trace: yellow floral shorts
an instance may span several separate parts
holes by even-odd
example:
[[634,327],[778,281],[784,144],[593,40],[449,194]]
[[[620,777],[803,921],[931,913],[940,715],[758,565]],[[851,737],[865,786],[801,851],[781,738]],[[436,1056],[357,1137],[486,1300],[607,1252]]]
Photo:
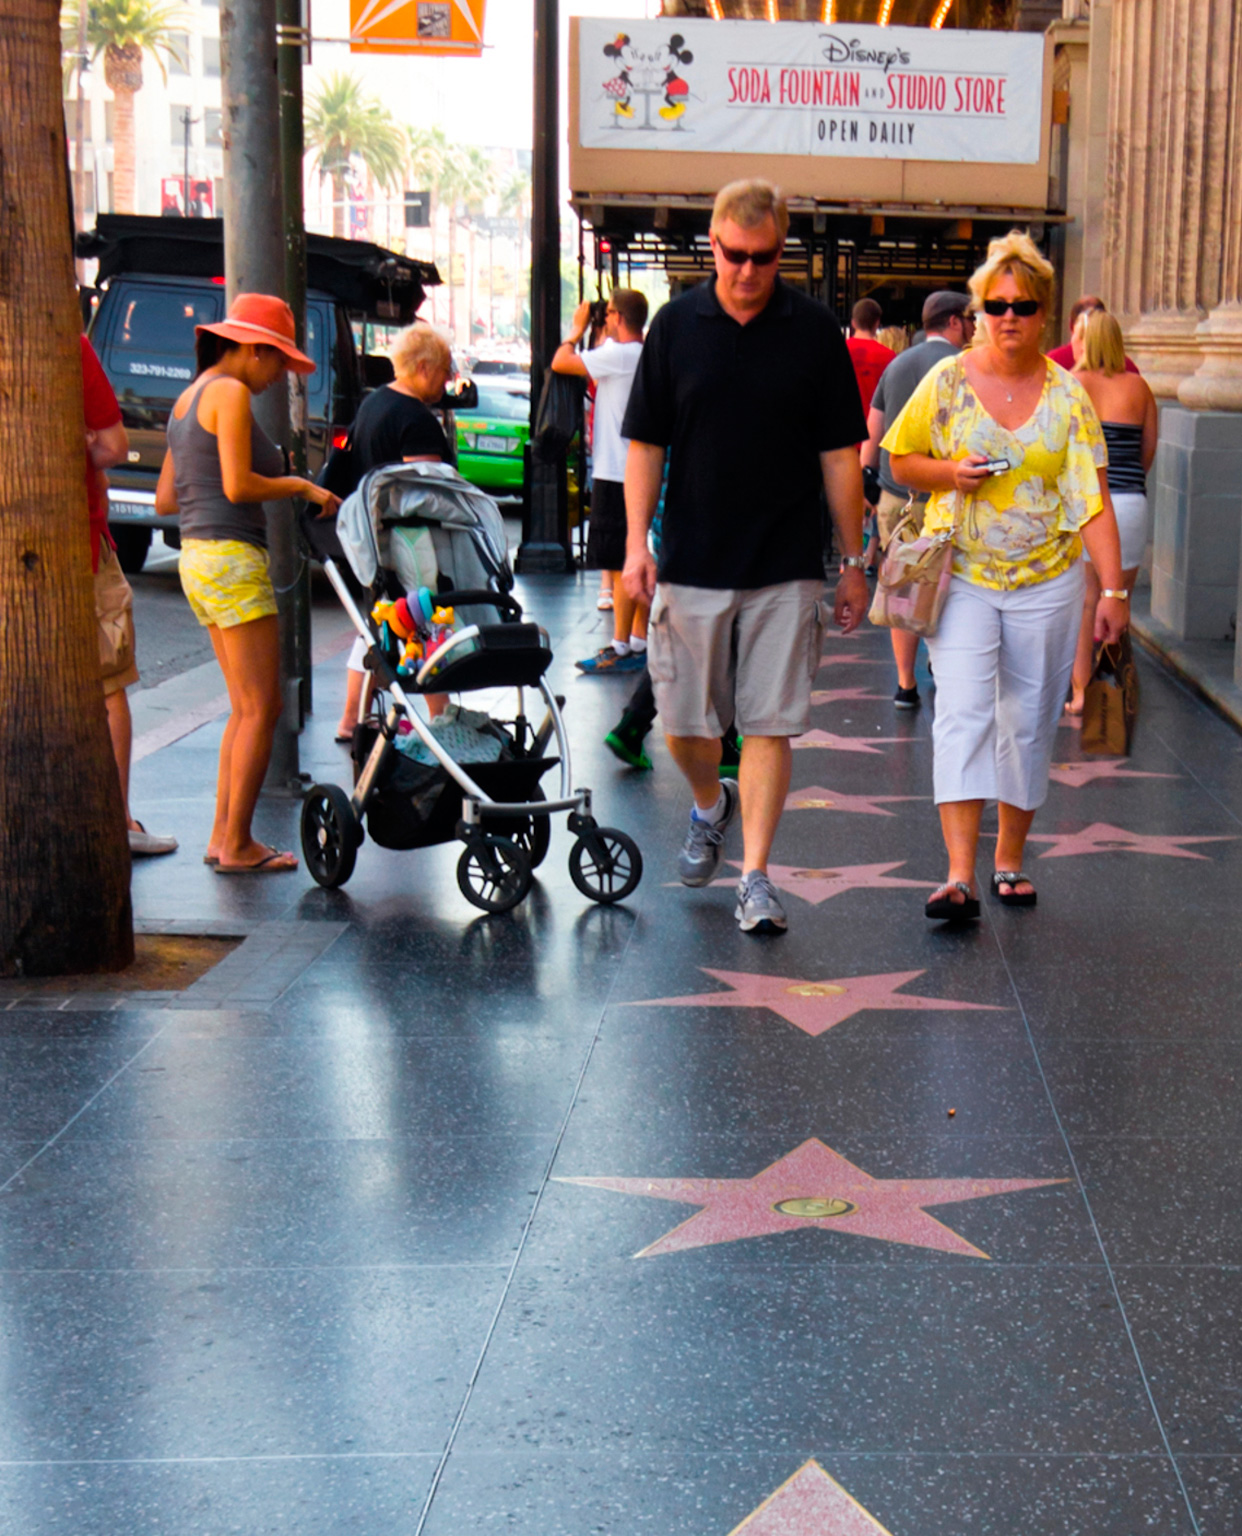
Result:
[[277,605],[270,577],[267,552],[252,544],[237,540],[206,540],[184,539],[182,545],[179,564],[181,584],[192,609],[201,625],[225,628],[277,614]]

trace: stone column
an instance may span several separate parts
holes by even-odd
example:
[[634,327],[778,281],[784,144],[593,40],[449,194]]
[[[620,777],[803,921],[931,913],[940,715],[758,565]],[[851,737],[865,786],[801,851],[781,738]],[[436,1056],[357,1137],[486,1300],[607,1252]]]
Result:
[[1112,8],[1109,180],[1104,232],[1104,287],[1106,299],[1123,324],[1128,346],[1158,396],[1172,397],[1203,360],[1197,328],[1220,301],[1231,132],[1236,134],[1236,0],[1129,0]]
[[1242,18],[1234,17],[1232,46],[1217,63],[1213,112],[1215,133],[1224,140],[1223,213],[1219,301],[1197,328],[1196,337],[1203,359],[1196,373],[1178,386],[1178,398],[1183,404],[1199,410],[1242,411]]

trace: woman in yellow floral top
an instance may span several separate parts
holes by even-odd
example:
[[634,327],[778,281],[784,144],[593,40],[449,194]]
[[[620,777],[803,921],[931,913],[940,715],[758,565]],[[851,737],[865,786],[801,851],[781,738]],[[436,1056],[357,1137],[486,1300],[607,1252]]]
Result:
[[[1096,639],[1115,640],[1128,625],[1128,593],[1121,588],[1120,546],[1104,473],[1107,457],[1099,422],[1087,394],[1069,373],[1043,356],[1041,342],[1052,295],[1053,270],[1027,235],[1015,231],[990,243],[987,260],[970,279],[973,305],[983,318],[974,348],[939,365],[924,378],[883,440],[896,481],[931,494],[924,525],[927,532],[956,526],[950,589],[937,631],[928,641],[936,683],[934,788],[949,860],[948,878],[927,903],[928,918],[961,921],[979,916],[975,861],[984,803],[1000,802],[992,892],[1005,905],[1033,906],[1037,895],[1021,866],[1032,815],[1045,798],[1053,744],[1069,682],[1083,597],[1082,549],[1085,543],[1103,590],[1096,614]],[[988,460],[1004,461],[1009,468],[989,471]]]

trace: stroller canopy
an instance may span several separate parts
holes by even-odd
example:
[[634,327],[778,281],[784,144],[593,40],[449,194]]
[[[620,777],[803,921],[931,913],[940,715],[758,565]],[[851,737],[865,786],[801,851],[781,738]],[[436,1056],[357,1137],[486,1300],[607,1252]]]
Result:
[[369,588],[382,568],[400,570],[400,561],[393,559],[393,533],[400,530],[429,529],[438,571],[458,589],[511,590],[513,581],[503,520],[494,500],[468,482],[453,467],[438,463],[404,463],[373,470],[363,477],[356,490],[343,502],[336,523],[336,534],[349,565],[360,582]]

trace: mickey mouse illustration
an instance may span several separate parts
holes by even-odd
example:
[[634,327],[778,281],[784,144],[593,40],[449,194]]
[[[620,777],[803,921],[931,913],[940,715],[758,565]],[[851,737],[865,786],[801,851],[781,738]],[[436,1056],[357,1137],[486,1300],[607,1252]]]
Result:
[[675,120],[686,112],[686,99],[689,95],[689,85],[677,72],[677,66],[689,66],[693,61],[693,53],[684,49],[684,36],[673,33],[667,46],[669,60],[664,64],[665,74],[664,81],[666,105],[659,109],[659,115],[666,120]]
[[605,82],[603,88],[606,93],[615,99],[615,112],[618,117],[631,118],[635,115],[632,100],[632,80],[623,51],[630,46],[631,40],[627,34],[618,34],[613,43],[606,44],[602,50],[605,56],[621,65],[619,72],[615,77]]

